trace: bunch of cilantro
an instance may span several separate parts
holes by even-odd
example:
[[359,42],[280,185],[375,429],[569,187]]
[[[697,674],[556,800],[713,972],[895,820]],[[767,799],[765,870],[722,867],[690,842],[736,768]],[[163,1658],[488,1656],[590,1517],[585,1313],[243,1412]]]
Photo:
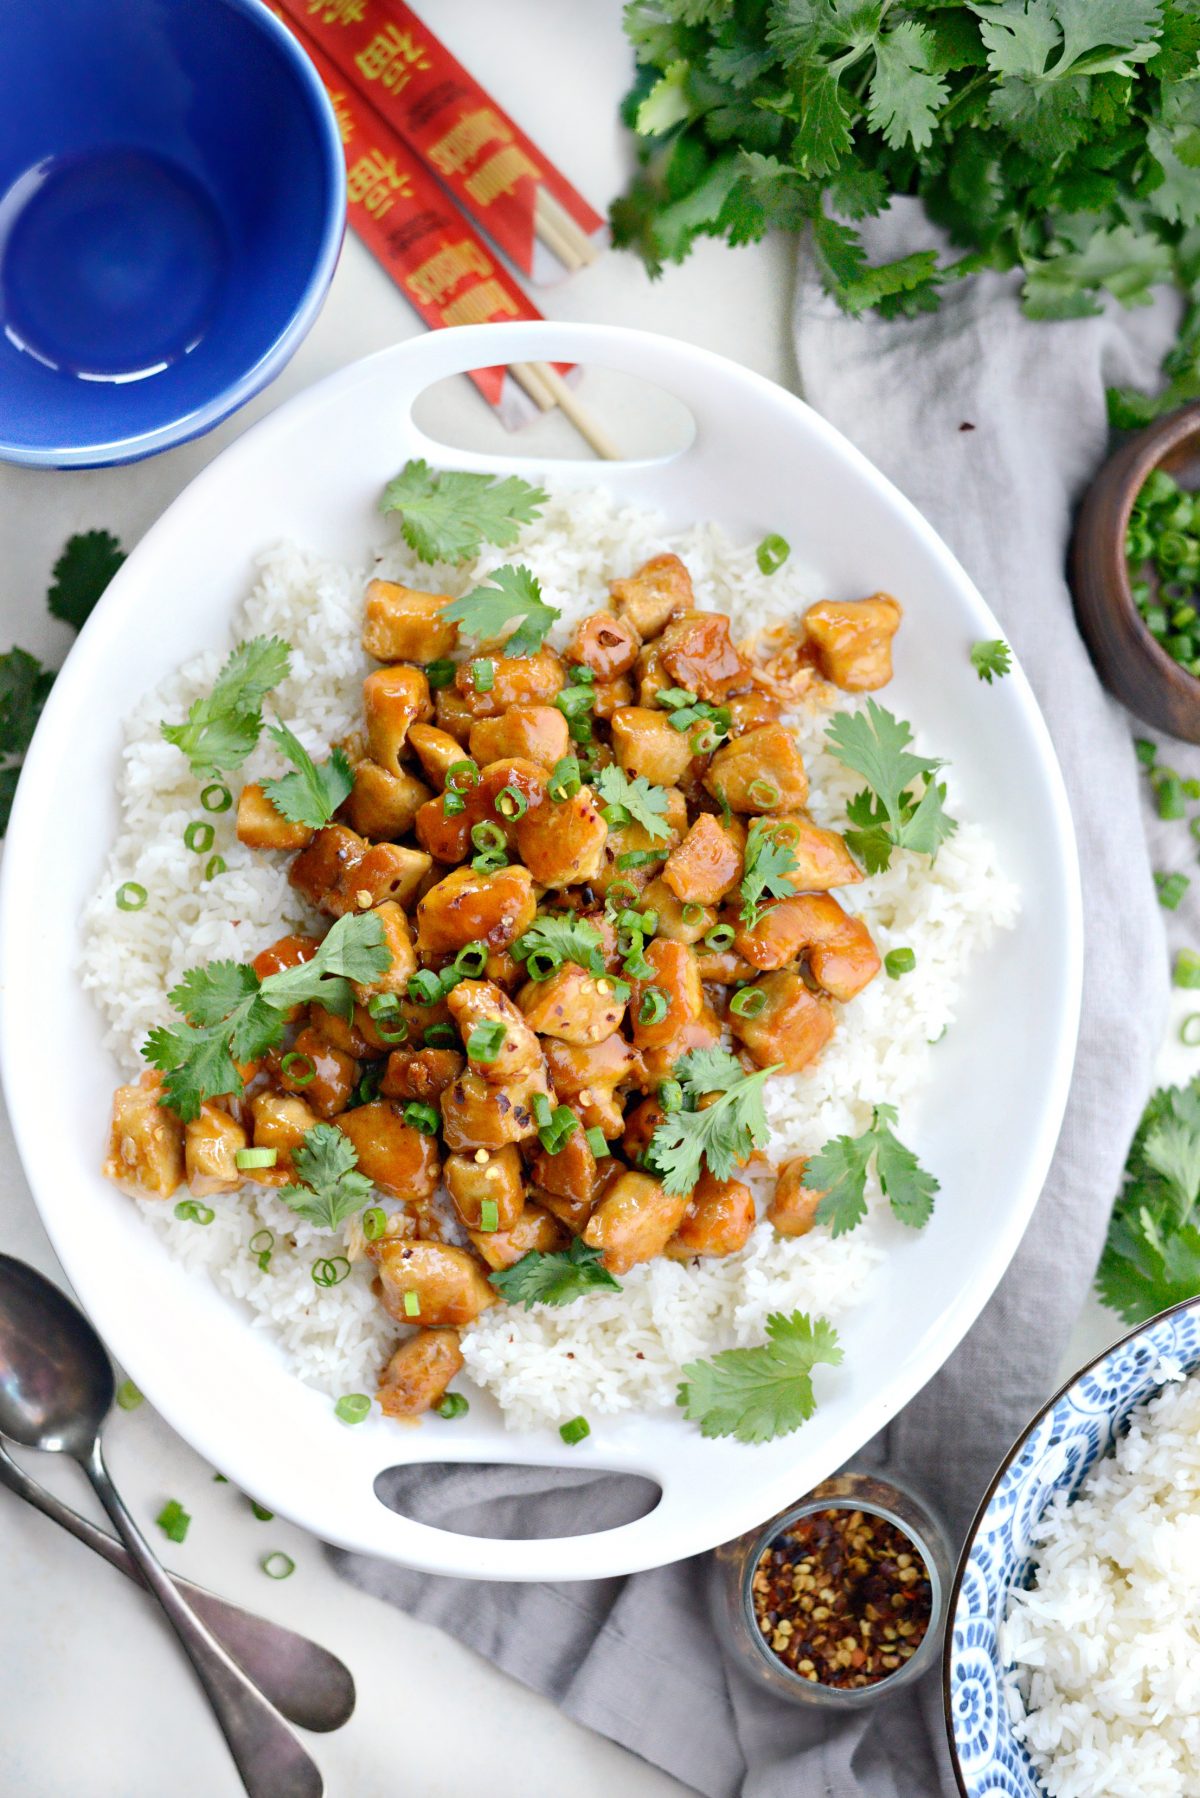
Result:
[[1200,1292],[1200,1082],[1199,1078],[1186,1087],[1159,1089],[1151,1098],[1131,1145],[1122,1190],[1114,1207],[1096,1279],[1097,1292],[1103,1302],[1132,1325]]
[[[1032,318],[1059,319],[1095,313],[1108,293],[1127,306],[1147,304],[1155,287],[1175,283],[1187,302],[1179,336],[1164,365],[1166,388],[1156,398],[1125,389],[1109,394],[1114,423],[1130,427],[1200,394],[1200,0],[630,0],[624,18],[640,69],[623,114],[638,135],[639,173],[612,211],[615,241],[640,251],[652,273],[686,257],[698,235],[713,235],[741,245],[774,229],[808,230],[824,284],[846,311],[910,315],[935,308],[946,285],[986,268],[1023,270],[1023,307]],[[895,195],[916,195],[956,248],[949,258],[928,247],[882,265],[869,263],[856,223],[881,212]]]

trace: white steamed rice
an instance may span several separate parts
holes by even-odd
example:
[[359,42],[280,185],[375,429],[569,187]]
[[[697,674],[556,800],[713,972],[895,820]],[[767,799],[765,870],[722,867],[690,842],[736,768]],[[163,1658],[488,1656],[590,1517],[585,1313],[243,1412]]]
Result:
[[1010,1688],[1010,1710],[1051,1798],[1196,1798],[1200,1791],[1200,1378],[1179,1381],[1178,1370],[1162,1370],[1176,1382],[1130,1416],[1128,1433],[1091,1468],[1072,1503],[1057,1492],[1038,1528],[1038,1561],[1033,1587],[1013,1593],[1001,1636],[1002,1654],[1018,1670]]
[[[768,1312],[803,1307],[837,1320],[862,1299],[889,1236],[886,1220],[875,1210],[857,1231],[835,1242],[823,1229],[789,1241],[762,1224],[740,1254],[689,1266],[658,1259],[623,1276],[621,1294],[596,1294],[563,1310],[496,1307],[463,1334],[470,1374],[496,1396],[511,1427],[523,1429],[573,1416],[671,1404],[683,1360],[761,1338]],[[685,559],[701,606],[728,611],[738,637],[796,617],[813,597],[793,559],[768,579],[758,571],[752,545],[736,545],[714,524],[668,533],[654,515],[595,492],[555,496],[513,549],[488,550],[468,568],[428,568],[399,545],[371,569],[344,566],[289,544],[263,557],[258,584],[234,617],[232,641],[275,632],[292,644],[292,671],[273,702],[309,750],[319,756],[360,721],[361,679],[374,665],[360,649],[362,593],[370,572],[456,595],[503,561],[525,561],[562,614],[551,641],[564,642],[574,619],[606,602],[608,580],[669,549]],[[235,840],[232,812],[214,820],[226,872],[205,883],[205,861],[184,847],[184,829],[198,814],[198,782],[157,728],[209,689],[222,655],[198,657],[146,698],[129,720],[119,787],[121,830],[86,916],[82,975],[107,1020],[106,1046],[132,1078],[147,1030],[172,1017],[165,993],[187,968],[216,957],[247,959],[288,929],[312,928],[315,920],[286,880],[286,858],[254,854]],[[997,930],[1015,922],[1019,898],[981,827],[966,820],[930,868],[927,858],[898,854],[891,868],[841,896],[866,919],[881,952],[903,944],[915,950],[920,978],[876,981],[842,1012],[837,1033],[813,1071],[767,1084],[772,1161],[814,1150],[835,1133],[861,1131],[881,1098],[903,1107],[928,1077],[931,1044],[951,1021],[967,966]],[[344,1243],[303,1223],[277,1200],[249,1186],[213,1203],[218,1216],[208,1228],[175,1220],[171,1204],[141,1201],[142,1213],[174,1254],[201,1269],[281,1343],[300,1376],[329,1393],[371,1389],[397,1331],[370,1292],[372,1272],[348,1226],[353,1275],[334,1289],[320,1291],[310,1278],[313,1259],[341,1251]],[[822,823],[844,824],[844,802],[861,783],[823,750],[824,714],[795,721],[812,785],[811,814]],[[136,914],[115,910],[112,893],[126,879],[145,886],[150,902]],[[247,780],[279,772],[282,765],[269,742],[246,763]],[[269,1269],[261,1273],[248,1242],[264,1226],[277,1238]]]

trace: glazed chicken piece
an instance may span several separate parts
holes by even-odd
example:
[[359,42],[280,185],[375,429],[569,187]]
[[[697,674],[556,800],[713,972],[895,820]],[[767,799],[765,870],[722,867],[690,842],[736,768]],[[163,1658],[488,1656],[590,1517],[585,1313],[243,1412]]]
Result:
[[830,999],[813,994],[797,974],[781,971],[764,974],[750,990],[763,992],[766,996],[765,1008],[752,1018],[731,1014],[730,1022],[734,1035],[740,1039],[760,1068],[778,1065],[783,1073],[797,1073],[814,1060],[834,1032],[835,1018]]
[[451,956],[468,943],[479,941],[494,949],[505,949],[531,926],[538,910],[529,869],[512,864],[493,873],[482,874],[469,867],[458,868],[439,881],[419,901],[416,912],[418,949],[423,958]]
[[612,612],[601,611],[582,619],[566,652],[568,661],[589,667],[598,683],[611,682],[627,674],[634,666],[641,647],[641,635],[628,617],[619,620]]
[[634,1265],[660,1255],[680,1225],[689,1203],[688,1194],[668,1195],[661,1182],[644,1173],[628,1171],[620,1176],[603,1196],[586,1227],[583,1238],[588,1245],[602,1250],[605,1267],[613,1274],[624,1274]]
[[650,978],[634,980],[630,1008],[634,1045],[641,1049],[660,1047],[676,1038],[687,1025],[700,1018],[704,1008],[704,997],[695,955],[687,945],[655,938],[645,948],[645,958],[652,970]]
[[538,763],[523,758],[511,757],[486,765],[478,774],[451,771],[448,785],[462,804],[462,810],[447,810],[450,790],[421,808],[416,821],[416,834],[422,846],[439,860],[450,863],[465,859],[473,853],[471,832],[476,825],[483,823],[500,832],[510,854],[518,846],[518,812],[522,818],[545,805],[547,773]]
[[353,768],[353,789],[345,804],[345,814],[352,829],[370,840],[388,840],[404,836],[412,829],[417,813],[433,796],[430,788],[405,768],[394,774],[370,759],[362,759]]
[[335,917],[372,908],[391,898],[402,904],[410,898],[433,862],[424,852],[393,843],[368,844],[359,834],[341,825],[329,825],[317,832],[309,846],[296,856],[289,871],[289,882],[315,907]]
[[746,694],[734,696],[723,702],[730,713],[730,736],[737,736],[765,725],[777,723],[780,719],[782,708],[780,701],[766,693],[758,690]]
[[[321,1122],[318,1115],[302,1098],[267,1090],[255,1094],[250,1102],[254,1147],[275,1148],[280,1163],[289,1164],[292,1156],[301,1143],[307,1131]],[[248,1171],[247,1178],[260,1182],[263,1170]]]
[[444,1140],[448,1149],[454,1151],[483,1149],[494,1151],[536,1135],[537,1125],[531,1106],[535,1092],[549,1097],[544,1069],[538,1069],[505,1085],[495,1085],[469,1069],[443,1091],[441,1101]]
[[711,703],[721,703],[735,687],[748,685],[749,672],[731,639],[729,617],[722,613],[689,610],[675,615],[663,630],[656,645],[661,663],[674,684]]
[[439,791],[444,787],[449,767],[463,759],[463,746],[455,737],[431,724],[412,724],[409,729],[407,742],[417,758],[426,777],[434,788]]
[[570,1233],[564,1225],[541,1206],[527,1201],[525,1208],[511,1230],[491,1233],[471,1232],[470,1236],[473,1246],[492,1270],[499,1270],[513,1265],[531,1251],[546,1253],[562,1249],[569,1243]]
[[625,1114],[622,1142],[622,1152],[626,1160],[636,1167],[642,1166],[654,1134],[667,1115],[657,1098],[651,1097],[629,1107]]
[[557,889],[590,881],[600,869],[608,834],[595,794],[587,785],[560,803],[549,803],[529,809],[516,823],[517,848],[536,884]]
[[[543,1055],[537,1037],[522,1013],[497,986],[488,981],[463,979],[447,995],[447,1004],[467,1051],[470,1070],[493,1085],[507,1085],[544,1069]],[[489,1041],[486,1046],[494,1052],[485,1056],[475,1052],[472,1046],[472,1032],[481,1027],[497,1026],[502,1033],[498,1046]]]
[[119,1087],[114,1094],[109,1154],[103,1166],[104,1175],[133,1196],[169,1197],[185,1179],[185,1127],[176,1114],[159,1104],[163,1088],[160,1075],[147,1071],[137,1083]]
[[393,775],[401,773],[401,757],[410,727],[415,723],[426,723],[433,717],[433,710],[427,678],[420,669],[403,665],[380,668],[367,676],[363,683],[363,705],[369,758]]
[[493,1230],[510,1231],[522,1213],[525,1200],[525,1181],[519,1151],[511,1144],[497,1151],[480,1150],[449,1155],[444,1165],[443,1176],[448,1191],[463,1224],[469,1230],[485,1234],[482,1208],[487,1202],[495,1206]]
[[634,687],[630,678],[623,676],[611,681],[595,683],[592,690],[593,700],[592,710],[594,718],[609,721],[618,709],[632,705],[635,698]]
[[627,706],[614,711],[611,721],[613,753],[618,765],[632,778],[642,775],[654,785],[674,787],[691,764],[692,751],[688,733],[679,731],[672,726],[669,712],[644,706]]
[[779,817],[779,827],[797,865],[787,877],[791,885],[799,892],[816,892],[861,882],[863,875],[839,833],[816,825],[805,812]]
[[385,1415],[398,1419],[411,1419],[422,1415],[441,1403],[452,1380],[464,1365],[457,1332],[448,1328],[422,1330],[401,1343],[388,1362],[381,1376],[376,1396]]
[[658,711],[658,695],[673,686],[674,682],[663,664],[656,639],[644,645],[636,663],[633,677],[637,691],[637,702],[641,707]]
[[694,1256],[723,1257],[736,1252],[745,1246],[756,1225],[756,1207],[750,1188],[734,1178],[719,1180],[706,1168],[696,1185],[679,1228],[666,1246],[664,1253],[669,1259],[686,1260]]
[[813,1227],[818,1206],[825,1193],[804,1187],[803,1177],[807,1162],[806,1157],[796,1157],[784,1162],[778,1172],[773,1196],[768,1208],[767,1217],[779,1234],[786,1236],[800,1236],[808,1233]]
[[808,779],[793,734],[781,726],[767,724],[730,741],[716,752],[703,779],[708,792],[736,813],[765,814],[793,811],[804,804],[808,796]]
[[306,847],[311,841],[314,833],[309,826],[290,822],[274,807],[260,784],[251,782],[244,786],[238,802],[236,821],[236,833],[238,840],[250,848],[292,852]]
[[683,903],[665,882],[661,875],[649,882],[641,892],[641,905],[658,913],[657,937],[692,945],[697,944],[718,921],[716,910],[693,902]]
[[540,1147],[530,1165],[530,1176],[539,1193],[540,1201],[576,1233],[581,1232],[591,1213],[597,1194],[598,1165],[584,1130],[580,1128],[572,1131],[559,1151],[552,1155]]
[[601,1042],[620,1028],[625,1010],[624,1002],[618,999],[611,978],[591,976],[575,964],[565,962],[545,981],[528,981],[518,993],[517,1002],[529,1026],[540,1034],[578,1045]]
[[[635,821],[608,829],[600,868],[592,877],[591,883],[598,892],[605,893],[617,880],[640,887],[658,875],[671,851],[680,843],[687,828],[687,802],[679,788],[665,788],[667,804],[663,822],[666,834],[660,829],[653,832]],[[624,859],[631,855],[639,859],[632,865]]]
[[689,903],[714,906],[738,885],[744,872],[743,846],[733,830],[725,827],[711,813],[701,813],[691,826],[686,837],[671,853],[663,869],[662,880],[673,892],[681,904]]
[[565,715],[555,707],[535,704],[515,705],[500,717],[481,719],[472,725],[469,740],[471,755],[482,768],[491,763],[515,757],[532,762],[549,772],[570,750],[569,728]]
[[247,1146],[247,1131],[227,1112],[210,1102],[201,1104],[200,1115],[186,1124],[184,1144],[187,1181],[193,1195],[200,1197],[236,1190],[246,1177],[236,1164],[236,1153]]
[[546,1062],[551,1083],[560,1100],[570,1104],[580,1118],[584,1129],[599,1128],[608,1140],[621,1136],[623,1125],[622,1107],[616,1096],[616,1089],[641,1077],[642,1057],[617,1033],[597,1044],[582,1046],[569,1045],[552,1039],[545,1043]]
[[429,1327],[466,1325],[498,1301],[498,1295],[469,1251],[441,1243],[383,1238],[369,1245],[367,1251],[379,1269],[380,1298],[387,1312],[399,1322]]
[[650,558],[631,576],[609,582],[614,611],[618,619],[630,623],[643,640],[657,636],[675,612],[692,607],[694,597],[690,574],[681,559],[672,553]]
[[882,961],[862,920],[844,910],[829,893],[807,893],[768,904],[751,929],[739,928],[734,947],[758,969],[776,969],[806,955],[814,980],[825,992],[845,1003],[854,997],[878,974]]
[[849,692],[874,691],[886,685],[892,677],[891,644],[902,619],[901,607],[890,595],[880,593],[861,601],[821,601],[808,608],[802,619],[821,674],[835,685]]
[[434,700],[436,725],[440,732],[448,735],[460,744],[460,754],[465,753],[470,731],[479,714],[454,686],[437,689]]
[[[358,1061],[332,1044],[316,1029],[310,1025],[298,1032],[288,1056],[281,1056],[277,1050],[272,1052],[271,1063],[280,1084],[285,1091],[302,1096],[307,1104],[322,1119],[330,1119],[345,1108],[361,1075]],[[290,1054],[299,1057],[296,1061],[289,1060]]]
[[753,980],[761,970],[754,967],[733,949],[726,950],[714,949],[701,944],[693,950],[702,983],[723,986],[731,986]]
[[274,974],[300,966],[312,959],[320,945],[319,939],[303,934],[288,934],[280,938],[256,955],[251,963],[260,980]]
[[412,975],[417,970],[417,959],[407,915],[395,901],[385,901],[374,909],[383,931],[384,943],[392,958],[384,972],[368,983],[355,983],[355,995],[365,1005],[372,997],[382,993],[403,994]]
[[[498,655],[476,657],[460,662],[457,666],[453,689],[473,719],[497,718],[515,705],[546,705],[553,701],[565,684],[565,669],[560,657],[551,650],[543,649],[529,656],[509,657]],[[481,662],[491,670],[491,682],[481,687],[476,684],[476,669]]]
[[419,1050],[396,1050],[389,1055],[386,1069],[379,1088],[382,1097],[436,1104],[447,1087],[461,1075],[465,1066],[465,1058],[455,1050],[444,1048],[424,1048]]
[[676,1067],[682,1056],[695,1049],[715,1046],[720,1043],[722,1035],[721,1022],[713,1008],[705,1001],[699,1014],[686,1022],[665,1042],[642,1049],[643,1080],[647,1090],[656,1091],[661,1082],[674,1077]]
[[405,1122],[402,1109],[386,1100],[377,1100],[342,1113],[334,1121],[357,1150],[359,1170],[385,1194],[421,1205],[432,1198],[439,1182],[439,1159],[436,1139]]
[[443,609],[452,603],[451,596],[426,593],[393,582],[373,580],[366,586],[365,617],[362,641],[365,652],[380,661],[426,663],[447,657],[457,643],[457,625],[444,619]]

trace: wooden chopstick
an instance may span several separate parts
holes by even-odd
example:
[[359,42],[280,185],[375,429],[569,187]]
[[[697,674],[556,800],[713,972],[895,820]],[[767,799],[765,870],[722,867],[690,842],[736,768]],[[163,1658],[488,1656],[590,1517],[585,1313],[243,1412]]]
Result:
[[539,185],[535,197],[535,229],[538,236],[563,264],[572,271],[596,261],[600,253],[596,245],[544,185]]

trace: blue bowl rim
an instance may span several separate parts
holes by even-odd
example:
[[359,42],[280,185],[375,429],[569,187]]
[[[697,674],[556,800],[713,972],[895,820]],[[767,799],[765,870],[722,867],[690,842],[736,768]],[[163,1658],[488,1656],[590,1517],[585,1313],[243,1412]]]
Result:
[[963,1581],[982,1522],[1000,1483],[1033,1432],[1057,1403],[1085,1377],[1116,1352],[1129,1346],[1150,1329],[1170,1317],[1200,1307],[1200,1293],[1145,1319],[1081,1366],[1052,1394],[1020,1433],[998,1466],[977,1507],[966,1535],[947,1600],[943,1640],[942,1682],[943,1714],[953,1775],[961,1798],[973,1798],[962,1776],[953,1726],[951,1700],[952,1639],[955,1615]]
[[202,407],[133,439],[125,438],[79,446],[36,449],[9,444],[0,435],[0,461],[28,467],[76,469],[118,465],[142,459],[207,433],[254,397],[282,371],[312,327],[324,301],[337,264],[346,225],[346,169],[340,130],[324,85],[299,41],[262,0],[207,0],[244,16],[250,23],[276,42],[296,77],[317,127],[328,184],[319,249],[314,265],[290,319],[261,358]]

